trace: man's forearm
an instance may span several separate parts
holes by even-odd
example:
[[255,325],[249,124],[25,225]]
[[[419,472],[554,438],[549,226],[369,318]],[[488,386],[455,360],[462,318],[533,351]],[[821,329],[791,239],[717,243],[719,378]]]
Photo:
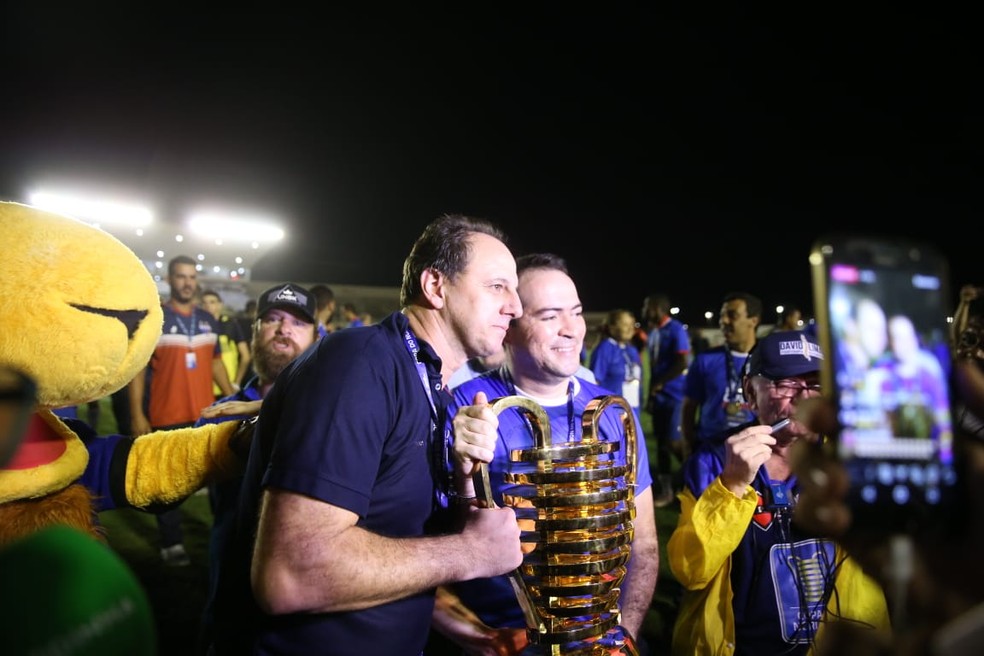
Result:
[[221,359],[215,357],[212,361],[213,380],[219,387],[224,396],[229,396],[235,393],[236,390],[233,388],[227,371],[224,364]]
[[145,387],[145,368],[139,372],[139,373],[128,385],[127,394],[131,417],[144,417],[143,403]]
[[[357,516],[346,510],[298,494],[269,490],[265,494],[254,551],[252,578],[254,596],[266,612],[273,614],[304,612],[336,612],[364,609],[432,590],[440,585],[456,581],[495,575],[503,571],[488,571],[496,566],[494,555],[499,553],[499,545],[487,534],[459,534],[428,537],[397,538],[385,537],[355,526]],[[512,511],[484,510],[477,513],[508,513],[515,533],[518,558],[518,531]]]
[[621,624],[634,637],[638,636],[651,605],[659,571],[659,551],[651,489],[647,489],[637,500],[637,514],[635,522],[635,537],[633,541],[631,555],[619,602],[621,613]]
[[240,388],[244,386],[246,382],[245,377],[250,368],[251,360],[251,354],[248,347],[242,348],[241,346],[240,351],[240,356],[235,378],[232,382],[239,386]]

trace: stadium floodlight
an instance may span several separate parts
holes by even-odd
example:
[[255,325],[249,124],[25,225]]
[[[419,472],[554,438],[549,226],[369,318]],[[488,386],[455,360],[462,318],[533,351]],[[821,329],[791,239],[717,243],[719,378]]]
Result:
[[127,226],[137,228],[148,226],[153,220],[153,213],[148,207],[109,200],[102,196],[98,198],[79,195],[41,191],[29,193],[29,204],[41,209],[74,217],[80,220],[97,225]]
[[267,242],[278,241],[284,237],[284,230],[278,225],[272,221],[260,218],[237,216],[229,214],[221,214],[213,212],[198,212],[189,219],[188,226],[191,231],[200,236],[212,239],[237,240],[260,242]]

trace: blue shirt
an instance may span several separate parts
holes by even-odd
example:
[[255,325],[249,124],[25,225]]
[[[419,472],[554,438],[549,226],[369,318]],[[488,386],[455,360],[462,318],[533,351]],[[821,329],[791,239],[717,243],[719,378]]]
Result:
[[637,348],[630,344],[621,344],[609,337],[600,341],[591,354],[590,368],[595,374],[598,384],[613,394],[623,396],[635,410],[638,415],[642,400],[641,380],[642,376],[642,365],[641,356]]
[[[651,353],[652,362],[651,380],[659,377],[674,364],[679,353],[689,353],[691,349],[689,337],[686,327],[679,321],[672,318],[664,324],[653,331],[658,336],[655,348]],[[679,375],[663,383],[660,393],[678,401],[682,400],[684,396],[686,378],[685,373]]]
[[[470,608],[487,624],[494,627],[526,627],[526,622],[508,577],[499,576],[456,583],[452,586],[466,605]],[[493,459],[489,466],[489,479],[497,506],[503,504],[502,494],[511,487],[505,483],[504,475],[510,468],[509,452],[515,449],[526,449],[534,446],[534,437],[524,413],[517,409],[507,408],[499,414],[499,438],[496,442]],[[559,405],[541,405],[549,418],[551,443],[564,443],[568,441],[580,441],[582,435],[581,418],[588,402],[597,397],[611,395],[610,391],[588,381],[574,377],[572,413],[565,398]],[[476,392],[483,391],[491,402],[500,397],[515,395],[514,386],[504,378],[501,368],[485,373],[456,387],[453,391],[454,399],[448,409],[448,427],[459,406],[471,405]],[[616,462],[625,464],[625,433],[620,413],[617,408],[607,410],[596,418],[596,435],[600,441],[618,441],[621,446],[615,457]],[[652,483],[644,437],[636,419],[636,494],[650,487]],[[575,433],[573,438],[568,437],[571,430]]]
[[738,354],[727,350],[727,346],[719,346],[697,354],[690,365],[687,373],[685,387],[686,396],[699,405],[698,417],[696,425],[696,439],[700,441],[715,437],[728,429],[752,420],[755,415],[747,408],[740,382],[742,369],[748,354]]
[[[425,534],[425,524],[435,509],[435,482],[444,475],[432,467],[444,445],[434,440],[432,417],[437,414],[437,425],[443,432],[445,407],[450,398],[441,386],[441,362],[429,344],[419,343],[420,372],[408,346],[409,325],[406,317],[397,311],[373,326],[330,333],[298,357],[281,374],[266,397],[255,432],[240,497],[234,540],[226,552],[215,602],[217,654],[359,654],[387,656],[419,655],[427,640],[434,600],[433,590],[362,610],[331,613],[268,616],[257,609],[250,590],[250,561],[262,489],[272,486],[331,504],[357,514],[359,527],[391,537],[416,537]],[[337,554],[337,558],[356,559],[358,554]]]

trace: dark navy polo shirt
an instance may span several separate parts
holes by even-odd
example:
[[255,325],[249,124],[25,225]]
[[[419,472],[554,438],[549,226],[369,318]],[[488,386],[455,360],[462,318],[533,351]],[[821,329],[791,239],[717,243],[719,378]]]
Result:
[[[321,500],[359,515],[358,526],[391,537],[420,537],[434,506],[432,407],[404,337],[409,321],[400,313],[394,313],[375,325],[330,333],[294,361],[280,376],[266,397],[256,429],[241,496],[235,540],[228,553],[216,604],[218,653],[285,654],[377,654],[381,656],[418,655],[426,642],[433,605],[433,590],[361,611],[268,616],[258,610],[249,591],[249,565],[262,488],[274,487]],[[429,345],[420,342],[419,360],[426,366],[427,383],[440,410],[447,396],[440,388],[440,361]],[[253,638],[253,648],[227,641]],[[359,556],[340,552],[337,557],[351,561]]]

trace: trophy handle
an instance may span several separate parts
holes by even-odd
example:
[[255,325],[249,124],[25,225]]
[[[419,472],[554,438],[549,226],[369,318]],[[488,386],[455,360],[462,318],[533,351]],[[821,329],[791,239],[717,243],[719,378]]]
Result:
[[[536,446],[541,448],[551,445],[551,440],[549,419],[542,407],[533,400],[515,395],[513,396],[500,397],[489,403],[492,410],[498,415],[505,409],[511,407],[517,407],[526,414],[531,426]],[[487,463],[480,463],[478,467],[473,474],[473,480],[479,505],[483,507],[496,507],[491,488]]]
[[[530,399],[514,395],[496,399],[490,403],[492,410],[498,415],[505,409],[511,407],[519,407],[529,418],[537,446],[550,445],[550,434],[549,419],[542,407]],[[546,632],[545,625],[536,608],[523,580],[520,570],[516,568],[508,576],[528,627],[532,627],[540,632]],[[492,492],[487,463],[481,463],[472,475],[479,507],[487,508],[497,507]]]
[[626,483],[634,490],[636,479],[637,435],[633,409],[623,397],[615,395],[597,397],[589,401],[582,416],[582,440],[597,440],[597,425],[598,419],[606,409],[612,406],[620,406],[624,412],[622,419],[626,437],[626,452],[625,457],[627,469],[625,476]]

